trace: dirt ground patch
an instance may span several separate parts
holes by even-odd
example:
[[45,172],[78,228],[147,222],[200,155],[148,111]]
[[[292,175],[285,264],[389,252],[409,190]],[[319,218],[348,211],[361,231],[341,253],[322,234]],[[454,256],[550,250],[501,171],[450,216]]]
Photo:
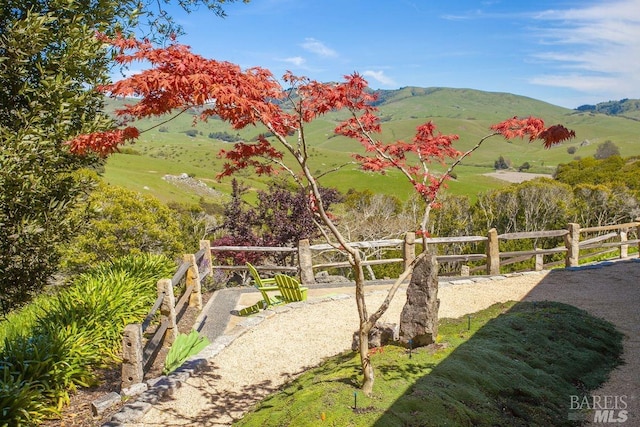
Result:
[[511,171],[495,171],[497,172],[483,174],[484,175],[512,183],[519,183],[541,177],[553,178],[551,174],[541,174],[521,172]]

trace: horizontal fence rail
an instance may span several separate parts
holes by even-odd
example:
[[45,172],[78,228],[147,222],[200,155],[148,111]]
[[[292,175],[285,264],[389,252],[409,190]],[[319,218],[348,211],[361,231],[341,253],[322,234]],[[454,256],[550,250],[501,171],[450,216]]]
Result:
[[[321,270],[350,267],[348,260],[323,261],[314,263],[314,257],[335,253],[344,257],[340,248],[329,244],[310,245],[309,240],[301,240],[296,247],[224,246],[211,246],[209,241],[201,241],[199,251],[194,254],[185,255],[172,278],[159,280],[157,285],[158,297],[142,323],[127,325],[124,332],[123,347],[122,389],[143,381],[144,375],[152,365],[161,347],[172,343],[177,335],[177,323],[188,306],[202,308],[201,280],[215,271],[247,272],[247,265],[234,265],[214,264],[218,254],[226,252],[244,252],[270,254],[294,254],[294,265],[254,265],[259,271],[282,272],[299,275],[302,283],[308,286],[316,283],[315,272]],[[588,257],[607,256],[615,252],[619,258],[626,258],[631,245],[637,245],[640,252],[640,218],[633,222],[595,227],[580,228],[579,224],[569,223],[566,229],[508,233],[498,234],[495,229],[488,230],[487,236],[434,237],[423,240],[429,250],[449,245],[470,245],[484,249],[482,253],[442,254],[437,256],[438,263],[462,263],[461,274],[485,273],[491,275],[500,274],[501,267],[535,259],[535,270],[562,265],[569,267],[579,266],[580,261]],[[416,258],[416,245],[422,246],[423,239],[416,240],[415,233],[407,232],[403,239],[386,239],[362,242],[349,242],[350,247],[365,251],[373,251],[377,259],[363,259],[364,267],[390,264],[401,264],[405,268]],[[534,240],[534,249],[518,251],[500,251],[500,243],[515,240]],[[562,245],[554,248],[536,248],[538,241],[560,238],[564,241]],[[402,257],[379,258],[378,251],[400,250]],[[552,256],[564,253],[564,260],[545,263],[545,256]],[[156,323],[156,329],[149,339],[144,339],[145,332]],[[174,291],[178,287],[185,287],[177,302]],[[470,268],[466,263],[481,264]],[[629,233],[634,233],[636,238],[629,239]]]
[[[500,268],[535,259],[535,271],[564,264],[568,267],[579,265],[580,260],[586,257],[602,256],[615,251],[620,251],[619,257],[627,257],[629,245],[640,245],[640,239],[627,239],[628,233],[633,230],[637,238],[640,221],[620,224],[582,228],[577,224],[568,224],[566,229],[506,233],[498,234],[495,229],[489,230],[487,236],[463,236],[426,238],[425,242],[428,247],[455,245],[478,244],[485,249],[482,253],[440,254],[436,256],[439,263],[480,263],[484,265],[462,268],[463,272],[473,273],[500,274]],[[211,247],[212,253],[223,252],[296,253],[298,260],[295,266],[265,265],[256,265],[257,269],[264,271],[297,273],[305,285],[315,284],[315,272],[320,270],[346,268],[351,265],[347,259],[313,262],[316,254],[341,253],[340,248],[327,243],[310,245],[308,240],[300,241],[297,248],[289,247],[225,246]],[[401,250],[403,257],[392,257],[381,259],[363,259],[362,264],[366,267],[400,263],[406,267],[415,258],[416,244],[422,245],[423,239],[415,239],[415,234],[408,232],[403,239],[384,239],[373,241],[349,242],[350,247],[362,250]],[[529,250],[511,251],[500,251],[500,242],[520,240],[532,240],[536,242],[561,238],[565,244],[554,248],[543,248],[535,247]],[[232,271],[246,271],[246,265],[212,265],[213,269]],[[563,261],[545,262],[545,257],[563,253]],[[609,232],[580,240],[582,236],[600,233]],[[604,249],[599,252],[583,253],[587,250]]]

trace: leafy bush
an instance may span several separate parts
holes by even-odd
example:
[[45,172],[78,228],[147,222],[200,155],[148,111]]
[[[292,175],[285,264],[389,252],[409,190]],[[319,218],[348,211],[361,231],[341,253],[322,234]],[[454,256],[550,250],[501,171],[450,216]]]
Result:
[[70,286],[64,289],[45,303],[41,302],[37,305],[41,309],[33,322],[31,310],[22,310],[29,315],[26,321],[20,323],[19,314],[9,320],[22,325],[21,332],[5,333],[4,347],[0,353],[0,403],[3,409],[3,420],[7,420],[7,425],[34,425],[54,414],[69,402],[69,393],[80,387],[86,387],[96,383],[95,368],[107,366],[117,360],[125,324],[142,320],[155,299],[157,279],[171,276],[175,268],[174,263],[166,257],[154,255],[127,256],[110,263],[103,263],[91,271],[76,278]]
[[598,145],[594,158],[600,160],[608,158],[614,156],[620,156],[620,152],[618,147],[610,140],[606,140],[601,144]]
[[500,156],[494,163],[494,169],[498,170],[509,169],[511,165],[511,164],[510,160],[506,159],[502,156]]
[[163,370],[163,374],[167,375],[179,367],[190,357],[197,354],[211,343],[210,342],[207,337],[200,337],[197,330],[193,330],[188,334],[182,333],[178,335],[171,347],[165,359],[165,366]]
[[42,391],[42,387],[36,383],[26,382],[20,372],[13,371],[9,365],[2,365],[0,368],[0,408],[2,408],[2,426],[38,425],[48,417],[56,414],[55,410],[46,404]]
[[183,234],[177,212],[172,210],[153,197],[118,187],[101,184],[98,190],[93,193],[87,203],[78,207],[76,211],[76,223],[82,223],[84,232],[63,248],[62,268],[75,272],[82,272],[102,261],[116,259],[123,256],[147,253],[164,254],[170,257],[176,257],[185,252],[183,242],[187,239]]

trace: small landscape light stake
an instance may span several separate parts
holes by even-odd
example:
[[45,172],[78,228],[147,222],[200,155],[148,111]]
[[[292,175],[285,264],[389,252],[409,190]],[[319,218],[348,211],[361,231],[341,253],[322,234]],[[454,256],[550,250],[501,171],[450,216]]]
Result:
[[357,409],[357,392],[354,392],[354,410]]
[[409,357],[411,360],[412,356],[412,339],[409,339],[408,344],[409,342]]
[[468,315],[468,330],[470,330],[471,326],[471,315]]

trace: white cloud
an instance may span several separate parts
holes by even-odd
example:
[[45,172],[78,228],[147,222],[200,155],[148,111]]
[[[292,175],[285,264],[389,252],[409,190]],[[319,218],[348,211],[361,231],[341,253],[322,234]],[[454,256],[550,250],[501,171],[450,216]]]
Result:
[[332,49],[328,47],[322,42],[312,38],[307,38],[301,46],[306,50],[323,57],[334,57],[338,56],[336,52]]
[[566,74],[562,75],[542,75],[531,79],[530,82],[534,84],[555,87],[561,87],[574,89],[579,91],[590,92],[600,92],[611,88],[617,85],[617,80],[611,77],[593,76],[585,76],[578,74]]
[[293,57],[285,58],[284,61],[285,62],[295,65],[295,66],[300,67],[304,65],[306,61],[305,60],[303,57],[297,56],[295,57]]
[[383,71],[378,71],[369,70],[362,72],[363,76],[371,78],[375,80],[385,86],[394,87],[398,84],[391,78],[385,75]]
[[544,27],[536,31],[538,37],[542,37],[541,44],[545,47],[544,51],[533,56],[556,68],[556,73],[534,77],[529,82],[540,85],[570,88],[586,92],[610,93],[622,97],[640,97],[640,5],[640,0],[619,0],[614,2],[564,10],[550,10],[538,14],[534,19],[544,22]]

